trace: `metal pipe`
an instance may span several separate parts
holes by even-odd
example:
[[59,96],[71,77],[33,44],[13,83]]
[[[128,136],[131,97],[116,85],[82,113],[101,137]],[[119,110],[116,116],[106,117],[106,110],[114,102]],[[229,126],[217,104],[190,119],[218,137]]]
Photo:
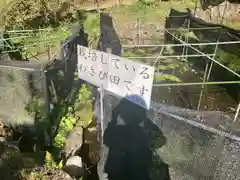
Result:
[[51,29],[47,28],[49,29],[41,29],[27,30],[13,30],[5,31],[8,33],[21,32],[30,32],[43,31],[51,31],[55,29]]
[[240,110],[240,101],[239,103],[236,111],[233,122],[236,123]]
[[103,122],[104,120],[104,106],[103,108],[104,104],[103,106],[104,94],[104,89],[102,84],[99,89],[100,95],[100,119],[101,123],[100,121],[101,125],[101,142],[103,146],[103,142],[104,128]]
[[203,81],[200,93],[199,98],[197,109],[198,112],[200,109],[202,98],[204,91],[205,87],[205,83],[207,75],[208,68],[209,64],[209,60],[207,60],[205,69]]
[[139,50],[139,46],[140,42],[139,43],[140,39],[140,21],[138,17],[137,20],[137,47]]
[[[214,27],[194,27],[188,29],[190,30],[211,30],[220,29],[223,27],[216,26]],[[174,31],[182,29],[186,29],[187,28],[180,27],[178,28],[160,28],[156,30],[160,31],[164,31],[169,30]]]
[[[167,86],[165,87],[172,86],[192,86],[201,85],[204,83],[202,82],[194,82],[192,83],[171,83],[157,84],[153,84],[153,87],[163,87]],[[240,81],[217,81],[215,82],[206,82],[203,84],[208,85],[212,85],[227,84],[239,84],[240,82]]]
[[[200,43],[187,43],[183,41],[183,43],[179,44],[156,44],[142,45],[138,45],[138,46],[143,48],[144,46],[145,48],[152,47],[160,47],[164,46],[165,47],[170,46],[174,47],[177,46],[181,46],[179,47],[187,45],[190,46],[200,46],[207,45],[205,46],[210,45],[214,45],[219,44],[217,45],[232,44],[240,44],[240,41],[230,41],[216,42]],[[132,48],[137,47],[136,45],[122,45],[123,48]],[[167,32],[170,34],[171,34],[173,33]]]
[[[234,71],[222,64],[209,56],[206,56],[208,59],[214,62],[224,68],[232,73],[237,76],[240,77],[240,75]],[[204,53],[197,49],[193,47],[189,44],[187,44],[188,46],[197,52],[203,55],[206,55]],[[171,35],[180,42],[185,44],[185,42],[175,36],[171,33],[167,31],[167,33],[169,33]]]
[[202,124],[198,122],[191,120],[185,118],[178,115],[173,114],[165,111],[160,109],[154,109],[158,112],[162,114],[173,118],[173,119],[185,122],[191,125],[202,129],[213,133],[221,136],[229,138],[235,140],[240,141],[240,137],[237,136],[227,132],[222,131],[212,127],[209,127],[204,124]]
[[125,58],[132,59],[150,59],[165,58],[178,58],[179,56],[179,58],[183,57],[181,58],[188,57],[203,57],[208,56],[212,56],[215,54],[207,54],[205,55],[168,55],[164,56],[166,55],[152,56],[140,57],[124,56]]
[[153,63],[154,67],[158,62],[161,57],[164,50],[164,47],[161,47],[161,49],[159,53],[159,56],[157,56],[155,62]]

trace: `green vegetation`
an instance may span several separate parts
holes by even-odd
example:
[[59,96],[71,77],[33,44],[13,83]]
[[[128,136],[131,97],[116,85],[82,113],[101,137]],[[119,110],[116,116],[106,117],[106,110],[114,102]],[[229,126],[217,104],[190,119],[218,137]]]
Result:
[[[188,8],[193,8],[194,6],[194,2],[190,0],[186,0],[184,1],[173,1],[172,3],[159,1],[155,1],[155,3],[151,3],[147,5],[146,4],[139,1],[130,5],[121,5],[118,7],[114,7],[106,10],[106,13],[107,12],[111,13],[112,17],[120,23],[122,23],[122,26],[129,24],[130,24],[131,21],[135,21],[135,23],[138,17],[142,22],[147,22],[151,23],[162,22],[168,14],[170,9],[172,8],[185,11],[187,7]],[[127,20],[125,21],[121,21],[121,19]]]
[[36,123],[41,120],[43,119],[45,111],[44,106],[44,102],[40,102],[40,100],[36,98],[31,99],[27,104],[26,103],[25,109],[31,116],[35,118],[36,122]]
[[[61,41],[61,40],[66,39],[70,34],[70,30],[66,27],[62,26],[57,28],[41,31],[36,30],[36,32],[26,32],[10,33],[12,39],[13,38],[18,38],[13,40],[13,43],[19,44],[20,45],[20,49],[23,55],[23,57],[27,58],[38,57],[38,56],[43,54],[52,56],[53,53],[59,49],[59,45]],[[21,37],[19,38],[16,37]]]
[[53,156],[50,152],[46,151],[45,153],[45,157],[44,164],[42,168],[42,172],[39,172],[38,168],[31,171],[28,170],[30,169],[25,168],[21,169],[20,174],[20,178],[32,180],[46,180],[47,178],[45,172],[53,170],[61,170],[63,167],[63,161],[61,161],[58,163],[55,161]]
[[75,102],[73,105],[68,106],[66,114],[64,114],[61,118],[58,130],[58,132],[54,140],[54,146],[59,147],[57,148],[62,148],[65,142],[65,139],[68,132],[73,129],[74,126],[81,126],[85,128],[86,127],[91,123],[93,116],[92,108],[92,104],[93,98],[91,93],[85,84],[80,88],[80,89]]
[[84,24],[85,31],[88,33],[88,36],[90,44],[94,47],[96,47],[98,39],[100,35],[100,18],[98,13],[87,13],[86,15],[86,19],[83,24]]
[[[79,20],[79,17],[82,16],[76,5],[73,6],[70,1],[60,0],[49,1],[43,0],[44,1],[26,0],[21,0],[17,1],[5,1],[1,3],[6,4],[1,10],[0,24],[1,28],[6,30],[10,30],[10,38],[13,38],[12,42],[17,45],[17,49],[11,50],[9,51],[15,51],[20,50],[25,58],[31,58],[43,54],[51,54],[59,48],[60,41],[64,39],[70,35],[68,27],[71,22]],[[48,28],[44,30],[37,30],[40,28]],[[31,31],[24,31],[29,29]],[[31,30],[35,29],[35,31]]]
[[240,72],[240,57],[235,54],[239,54],[240,54],[239,49],[236,48],[236,51],[238,51],[234,54],[231,54],[227,52],[222,50],[219,47],[218,51],[217,49],[216,58],[220,63],[225,64],[231,69],[236,72]]
[[53,155],[47,151],[46,150],[45,161],[45,166],[48,168],[56,168],[61,169],[63,166],[63,161],[62,160],[57,164],[54,159]]
[[11,1],[1,10],[2,14],[1,19],[1,26],[7,29],[33,29],[49,27],[58,27],[64,24],[69,23],[75,20],[79,20],[80,12],[78,9],[80,4],[73,4],[72,1],[66,0],[53,0],[49,1],[45,0],[38,1],[32,0],[19,0],[17,1]]
[[[141,59],[133,59],[137,61],[138,61],[152,65],[155,63],[155,71],[160,73],[156,73],[154,77],[154,81],[157,82],[167,81],[172,82],[182,82],[182,80],[175,74],[183,74],[189,70],[188,62],[187,61],[183,59],[169,58],[145,58],[144,61]],[[156,57],[159,55],[155,52],[158,52],[159,50],[155,48],[142,48],[140,49],[130,49],[126,50],[123,54],[123,56],[128,57],[152,57],[155,53],[154,57]]]
[[67,38],[70,34],[69,28],[65,26],[61,26],[63,27],[45,29],[43,30],[27,31],[25,32],[20,30],[15,32],[9,32],[11,40],[11,41],[15,46],[14,48],[4,52],[9,52],[20,51],[23,56],[23,58],[29,59],[36,57],[40,60],[42,59],[41,54],[45,61],[52,56],[52,55],[55,51],[59,50],[59,45],[62,40]]
[[[26,154],[20,152],[18,147],[5,148],[6,150],[1,154],[1,158],[5,164],[4,165],[4,173],[2,173],[2,166],[0,169],[2,178],[12,179],[12,171],[21,179],[27,179],[40,180],[47,179],[51,176],[59,177],[62,173],[61,170],[63,166],[62,156],[54,151],[55,147],[56,148],[62,149],[66,139],[67,133],[77,126],[87,127],[92,121],[93,115],[92,106],[92,102],[93,98],[89,88],[84,84],[79,88],[81,89],[73,88],[72,94],[76,90],[78,91],[75,102],[72,103],[65,101],[56,105],[58,112],[57,116],[55,120],[60,119],[59,126],[57,133],[55,137],[53,137],[53,144],[54,148],[48,151],[43,151],[37,148],[34,152]],[[38,113],[39,109],[39,104],[34,100],[28,107],[28,111],[34,113]],[[41,120],[43,118],[39,112],[38,120]],[[46,129],[46,126],[50,126],[53,124],[45,124],[44,128]],[[50,170],[52,174],[47,174]],[[15,169],[11,169],[14,165]],[[56,113],[53,110],[52,113]],[[44,152],[44,156],[42,156]],[[47,120],[50,121],[50,119]]]

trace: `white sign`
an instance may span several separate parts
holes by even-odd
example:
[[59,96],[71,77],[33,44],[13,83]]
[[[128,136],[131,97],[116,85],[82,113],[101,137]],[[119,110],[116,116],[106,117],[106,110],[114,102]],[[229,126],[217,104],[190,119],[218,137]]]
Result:
[[137,104],[149,110],[151,97],[154,72],[154,67],[132,61],[122,57],[96,50],[87,48],[82,46],[78,45],[78,74],[79,78],[89,82],[95,85],[99,86],[103,85],[103,88],[119,96],[124,97]]

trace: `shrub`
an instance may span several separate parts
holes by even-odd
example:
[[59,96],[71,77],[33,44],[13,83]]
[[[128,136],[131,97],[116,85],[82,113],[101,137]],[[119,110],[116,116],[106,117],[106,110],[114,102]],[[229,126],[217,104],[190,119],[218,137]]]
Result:
[[78,18],[80,16],[80,12],[78,10],[78,5],[72,1],[68,0],[42,0],[38,1],[34,0],[20,0],[16,1],[12,1],[4,8],[3,8],[1,13],[2,15],[0,21],[0,25],[8,29],[22,29],[41,28],[45,27],[52,26],[56,27],[65,22],[71,21]]

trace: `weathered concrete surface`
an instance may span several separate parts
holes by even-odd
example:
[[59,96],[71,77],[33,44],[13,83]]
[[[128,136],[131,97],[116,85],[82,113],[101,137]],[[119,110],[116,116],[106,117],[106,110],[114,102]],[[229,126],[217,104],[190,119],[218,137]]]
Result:
[[[212,133],[205,131],[181,121],[161,115],[156,118],[155,122],[162,131],[167,138],[167,144],[163,148],[158,150],[159,156],[177,172],[180,171],[182,174],[177,173],[179,177],[182,176],[182,180],[187,176],[191,176],[191,179],[207,179],[213,176],[215,167],[216,168],[219,156],[223,147],[224,139]],[[173,169],[172,177],[175,174]]]
[[34,98],[36,98],[43,106],[39,109],[41,112],[44,107],[44,84],[43,75],[41,71],[41,64],[27,62],[23,61],[24,62],[18,61],[1,61],[0,64],[0,108],[1,106],[0,112],[0,116],[4,123],[19,124],[34,124],[34,112],[28,112],[27,107],[33,108],[34,104]]
[[230,139],[226,139],[223,151],[222,150],[221,156],[219,159],[219,161],[213,180],[240,180],[240,142],[231,140]]
[[73,156],[71,157],[67,160],[66,164],[63,168],[63,170],[69,174],[70,176],[75,177],[79,177],[83,176],[84,172],[84,167],[82,162],[82,158],[78,156]]
[[[221,112],[203,112],[199,113],[192,110],[183,109],[176,107],[172,107],[160,104],[152,104],[152,107],[148,113],[149,118],[156,124],[163,133],[167,140],[166,144],[157,150],[159,156],[165,163],[169,165],[170,177],[175,180],[221,180],[229,178],[229,180],[239,180],[240,174],[240,167],[239,146],[240,142],[231,140],[229,143],[229,138],[207,131],[186,122],[162,114],[160,110],[168,110],[170,113],[187,118],[193,122],[199,122],[206,125],[210,128],[215,128],[221,130],[220,126],[225,124],[224,122],[231,120],[227,116],[223,116]],[[111,122],[112,109],[117,105],[119,101],[117,98],[110,95],[105,95],[104,103],[106,108],[105,111],[104,128],[108,128],[108,123]],[[104,145],[102,149],[102,156],[98,167],[98,171],[100,178],[100,180],[107,179],[104,169],[105,163],[107,160],[109,149]]]

